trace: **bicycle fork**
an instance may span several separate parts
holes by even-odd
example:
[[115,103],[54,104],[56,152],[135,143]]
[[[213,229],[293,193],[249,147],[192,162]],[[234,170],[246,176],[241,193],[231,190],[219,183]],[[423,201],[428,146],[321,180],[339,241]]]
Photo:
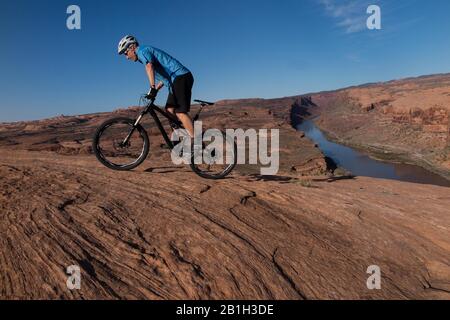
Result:
[[131,137],[134,132],[145,114],[145,112],[142,112],[136,120],[134,124],[132,129],[131,130],[125,138],[121,144],[122,146],[126,146],[128,143]]

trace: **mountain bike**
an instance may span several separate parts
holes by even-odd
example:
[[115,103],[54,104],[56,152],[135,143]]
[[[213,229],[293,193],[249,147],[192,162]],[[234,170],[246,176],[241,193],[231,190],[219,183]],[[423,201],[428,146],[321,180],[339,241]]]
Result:
[[[208,143],[204,137],[205,132],[201,132],[201,146],[191,142],[185,137],[177,141],[172,141],[169,137],[157,114],[158,113],[168,120],[170,127],[178,132],[185,129],[180,120],[173,114],[155,105],[153,99],[147,99],[142,95],[141,100],[145,100],[145,107],[136,119],[118,117],[107,120],[99,126],[95,133],[92,145],[94,153],[99,161],[109,169],[126,171],[138,167],[148,156],[150,149],[150,141],[147,132],[140,123],[144,116],[148,113],[153,119],[169,149],[173,152],[175,147],[180,143],[190,143],[188,157],[191,169],[199,176],[208,179],[220,179],[226,177],[235,167],[237,160],[237,146],[234,138],[227,137],[225,133],[221,131],[222,139]],[[214,105],[214,103],[200,100],[193,100],[201,105],[193,120],[197,121],[204,107]],[[179,156],[187,149],[183,148]],[[227,153],[225,162],[225,152]]]

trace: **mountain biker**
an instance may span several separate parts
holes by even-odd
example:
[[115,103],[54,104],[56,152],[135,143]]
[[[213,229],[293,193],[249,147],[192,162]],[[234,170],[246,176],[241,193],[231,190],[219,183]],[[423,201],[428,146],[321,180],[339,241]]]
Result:
[[[165,52],[152,46],[140,46],[136,38],[128,34],[119,41],[118,50],[119,55],[125,54],[127,59],[144,64],[146,72],[150,82],[150,89],[146,97],[150,99],[156,98],[159,89],[164,85],[168,86],[169,93],[166,105],[166,110],[171,113],[176,115],[188,132],[191,137],[194,137],[193,121],[189,115],[192,90],[194,79],[192,73],[177,60]],[[159,81],[158,85],[155,84],[155,79]]]

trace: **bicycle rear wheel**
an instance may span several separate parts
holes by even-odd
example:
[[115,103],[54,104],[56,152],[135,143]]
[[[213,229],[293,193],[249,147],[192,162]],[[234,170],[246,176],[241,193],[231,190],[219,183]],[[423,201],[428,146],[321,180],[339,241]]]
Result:
[[147,157],[149,150],[149,141],[148,136],[144,128],[140,125],[134,126],[135,120],[121,117],[108,120],[101,125],[96,132],[93,141],[93,150],[98,160],[107,167],[116,170],[130,170],[140,165]]
[[210,179],[221,179],[227,176],[235,167],[237,160],[237,145],[234,138],[228,137],[226,136],[225,132],[219,132],[220,134],[213,135],[214,138],[209,141],[204,141],[202,146],[193,145],[193,149],[191,153],[191,160],[190,165],[192,170],[198,175],[203,178]]

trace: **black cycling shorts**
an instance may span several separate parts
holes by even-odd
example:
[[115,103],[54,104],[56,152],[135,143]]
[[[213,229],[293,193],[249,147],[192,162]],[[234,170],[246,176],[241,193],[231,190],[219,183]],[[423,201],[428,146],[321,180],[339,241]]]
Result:
[[192,91],[194,80],[192,73],[191,72],[176,77],[172,85],[172,92],[170,92],[166,103],[166,107],[175,107],[175,113],[188,113],[190,110]]

